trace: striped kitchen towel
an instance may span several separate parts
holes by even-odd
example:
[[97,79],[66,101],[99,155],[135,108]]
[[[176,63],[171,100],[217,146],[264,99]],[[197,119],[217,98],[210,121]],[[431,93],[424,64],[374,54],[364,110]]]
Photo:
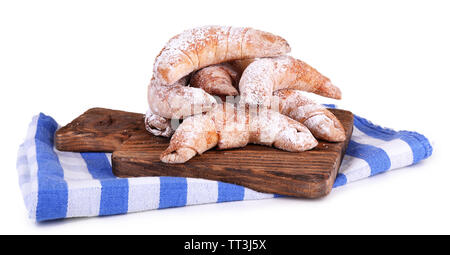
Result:
[[[58,125],[54,119],[41,113],[33,118],[24,143],[20,146],[17,162],[19,183],[29,216],[37,221],[43,221],[63,218],[121,214],[147,210],[207,203],[272,198],[278,195],[260,193],[244,187],[220,182],[201,179],[170,177],[117,178],[112,174],[110,153],[84,153],[62,152],[55,149],[53,141]],[[355,116],[353,134],[334,185],[336,187],[386,171],[414,164],[430,156],[433,149],[426,137],[415,132],[403,131],[398,132],[377,126],[361,117]]]

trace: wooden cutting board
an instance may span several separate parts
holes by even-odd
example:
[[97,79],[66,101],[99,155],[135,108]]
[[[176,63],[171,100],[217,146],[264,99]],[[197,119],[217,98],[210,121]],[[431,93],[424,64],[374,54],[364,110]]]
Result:
[[342,123],[346,131],[346,142],[334,143],[319,141],[319,145],[312,150],[298,153],[286,152],[273,148],[257,145],[249,145],[243,148],[228,150],[211,150],[182,164],[167,164],[160,161],[159,157],[162,151],[167,148],[170,140],[166,138],[153,136],[144,129],[144,114],[133,113],[100,108],[94,108],[89,110],[64,127],[57,131],[55,137],[55,145],[58,150],[81,152],[112,152],[112,165],[114,174],[119,177],[166,176],[201,178],[237,184],[253,189],[257,191],[297,197],[315,198],[327,195],[331,190],[344,153],[350,139],[353,127],[353,115],[350,111],[330,109]]

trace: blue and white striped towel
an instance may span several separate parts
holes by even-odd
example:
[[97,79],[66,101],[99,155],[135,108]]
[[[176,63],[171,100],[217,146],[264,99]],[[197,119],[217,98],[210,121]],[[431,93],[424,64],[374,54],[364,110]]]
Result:
[[[237,185],[200,179],[173,177],[116,178],[112,173],[111,164],[111,153],[83,153],[61,152],[54,148],[54,134],[59,126],[54,119],[41,113],[33,118],[24,143],[20,146],[17,162],[19,183],[29,216],[37,221],[43,221],[63,218],[121,214],[147,210],[207,203],[272,198],[278,195],[260,193]],[[414,164],[430,156],[433,149],[426,137],[415,132],[403,131],[398,132],[377,126],[360,117],[355,116],[353,134],[334,185],[336,187],[367,177],[390,170]]]

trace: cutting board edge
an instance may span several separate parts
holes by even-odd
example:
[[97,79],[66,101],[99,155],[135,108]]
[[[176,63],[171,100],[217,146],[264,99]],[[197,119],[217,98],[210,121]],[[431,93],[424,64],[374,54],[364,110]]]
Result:
[[[299,181],[290,185],[285,185],[286,189],[292,190],[292,192],[283,192],[282,196],[313,199],[324,197],[330,193],[342,161],[343,155],[341,157],[329,175],[325,178],[310,183]],[[136,171],[136,166],[140,165],[139,163],[126,160],[122,158],[117,158],[113,152],[111,158],[113,173],[116,177],[122,178],[145,177],[174,177],[195,178],[206,179],[199,176],[195,176],[165,175],[158,172],[154,174],[143,166],[141,171]],[[206,180],[211,180],[243,186],[264,193],[278,194],[266,186],[262,189],[261,186],[254,185],[246,179],[243,179],[242,182],[235,182],[231,181],[225,177],[223,178],[217,178],[209,176],[211,177]],[[135,170],[132,174],[120,171],[127,168],[132,165]],[[304,185],[312,184],[308,190],[308,192],[303,192],[304,189],[299,185],[300,183]],[[170,163],[165,165],[170,166]]]

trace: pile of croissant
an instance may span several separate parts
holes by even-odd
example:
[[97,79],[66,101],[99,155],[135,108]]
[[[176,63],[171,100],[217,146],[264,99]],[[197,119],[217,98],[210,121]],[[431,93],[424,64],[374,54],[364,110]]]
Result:
[[187,30],[170,39],[155,60],[152,79],[148,88],[149,109],[145,121],[147,130],[157,136],[171,137],[170,145],[160,156],[161,161],[168,163],[183,163],[195,156],[215,147],[219,149],[226,149],[242,147],[250,143],[271,146],[291,152],[298,152],[313,149],[318,143],[316,138],[332,142],[345,141],[345,132],[343,126],[335,116],[323,106],[305,97],[300,91],[304,91],[335,99],[341,99],[341,92],[329,79],[307,64],[286,54],[290,53],[290,47],[286,40],[273,34],[250,28],[214,26],[207,26]]

